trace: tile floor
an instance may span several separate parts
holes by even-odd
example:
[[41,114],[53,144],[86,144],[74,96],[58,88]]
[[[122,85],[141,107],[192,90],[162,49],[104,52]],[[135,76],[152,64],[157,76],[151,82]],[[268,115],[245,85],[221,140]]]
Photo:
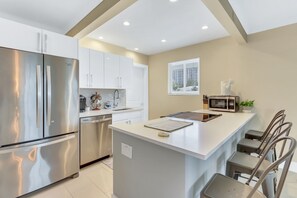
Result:
[[79,177],[74,179],[67,179],[42,190],[30,194],[25,198],[112,198],[113,186],[113,172],[111,168],[103,163],[100,162],[86,167],[81,169]]
[[[26,198],[112,198],[113,186],[113,172],[110,166],[110,161],[106,160],[105,163],[100,162],[89,166],[84,168],[80,172],[80,176],[75,179],[68,179],[64,181],[58,183],[52,186],[26,196]],[[297,198],[297,173],[289,172],[286,181],[281,197],[282,198]]]

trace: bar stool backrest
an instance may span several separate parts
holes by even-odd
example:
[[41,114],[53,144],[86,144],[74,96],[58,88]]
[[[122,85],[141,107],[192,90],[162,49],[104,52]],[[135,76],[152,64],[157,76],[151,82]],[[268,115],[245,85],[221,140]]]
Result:
[[[278,116],[271,127],[270,127],[269,131],[265,132],[267,131],[263,132],[267,134],[263,134],[263,135],[260,141],[261,141],[261,143],[258,148],[260,152],[267,143],[270,139],[272,137],[278,134],[278,132],[279,134],[282,127],[280,127],[284,122],[286,116],[287,115],[283,114],[279,116]],[[273,140],[272,138],[271,140]]]
[[[267,137],[265,142],[261,142],[263,143],[263,145],[259,153],[260,156],[262,156],[264,152],[265,152],[267,148],[270,144],[272,142],[278,139],[283,136],[289,136],[292,127],[292,123],[290,122],[287,122],[280,124],[274,131],[271,135],[272,136]],[[280,158],[283,154],[284,148],[286,144],[287,143],[283,142],[279,155]],[[273,150],[275,150],[275,147],[272,147]],[[276,153],[275,156],[276,158]]]
[[275,140],[271,143],[269,145],[265,151],[264,155],[261,157],[254,169],[250,177],[246,183],[248,185],[256,174],[261,164],[265,159],[266,155],[268,155],[269,151],[278,144],[282,144],[284,143],[289,145],[287,148],[289,149],[278,159],[271,164],[263,173],[255,185],[253,189],[249,194],[247,198],[252,198],[257,189],[258,189],[264,180],[267,175],[272,171],[276,169],[281,163],[285,162],[284,167],[282,171],[281,176],[278,182],[276,187],[275,198],[279,198],[289,169],[290,164],[292,160],[296,147],[296,141],[294,138],[286,136],[287,137],[282,137]]
[[260,139],[261,141],[265,139],[266,135],[267,137],[268,135],[272,130],[275,125],[277,125],[274,123],[278,122],[276,123],[282,124],[279,121],[279,119],[282,119],[282,117],[284,114],[285,110],[280,110],[280,111],[276,113],[272,120],[271,120],[269,124],[265,130],[262,137]]

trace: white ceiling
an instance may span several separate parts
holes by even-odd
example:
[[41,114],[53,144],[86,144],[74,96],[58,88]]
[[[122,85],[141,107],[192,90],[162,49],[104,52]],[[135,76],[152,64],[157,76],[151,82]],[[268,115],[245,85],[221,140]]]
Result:
[[297,0],[229,0],[230,3],[235,12],[242,24],[247,34],[250,34],[267,30],[287,25],[297,23]]
[[[202,0],[179,0],[173,4],[168,0],[138,0],[137,2],[104,24],[88,36],[96,39],[100,36],[105,37],[102,41],[130,49],[139,48],[139,52],[150,55],[218,38],[224,37],[229,35],[226,31],[201,1]],[[18,21],[30,25],[61,33],[66,33],[85,16],[93,9],[103,1],[101,0],[4,0],[0,0],[0,17]],[[247,33],[250,34],[290,24],[297,23],[297,0],[229,0],[229,1]],[[131,25],[127,27],[121,24],[126,20],[130,21]],[[200,29],[204,25],[208,25],[210,29],[206,30]],[[161,43],[161,39],[166,39],[167,43]]]
[[68,31],[93,9],[103,1],[101,0],[0,0],[0,17],[20,22],[26,24],[49,30],[64,34]]
[[[169,0],[138,0],[138,1],[100,27],[89,35],[89,36],[98,40],[99,36],[104,36],[104,42],[110,43],[130,49],[139,48],[139,52],[150,55],[169,50],[226,36],[229,35],[217,20],[200,0],[180,0],[174,3],[169,2]],[[126,20],[130,22],[131,25],[127,27],[122,24]],[[209,30],[203,30],[200,28],[205,25],[209,25]],[[166,39],[167,43],[161,43],[161,39]]]

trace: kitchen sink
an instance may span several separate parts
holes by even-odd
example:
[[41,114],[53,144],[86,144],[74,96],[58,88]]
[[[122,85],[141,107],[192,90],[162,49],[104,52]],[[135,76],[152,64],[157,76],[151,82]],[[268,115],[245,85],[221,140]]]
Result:
[[133,108],[119,108],[117,109],[113,109],[113,111],[120,111],[129,110]]

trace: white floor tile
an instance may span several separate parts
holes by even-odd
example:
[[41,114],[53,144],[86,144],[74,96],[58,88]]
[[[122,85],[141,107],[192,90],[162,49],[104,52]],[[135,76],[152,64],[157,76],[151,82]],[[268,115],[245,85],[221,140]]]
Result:
[[47,189],[42,190],[42,191],[37,193],[33,193],[27,197],[34,198],[72,198],[71,194],[70,194],[64,186],[60,184],[57,185],[52,187],[50,187]]
[[110,197],[113,192],[113,177],[111,169],[106,166],[107,165],[100,164],[99,165],[90,169],[87,169],[82,171],[84,175],[90,179],[97,187],[101,189],[104,193]]

